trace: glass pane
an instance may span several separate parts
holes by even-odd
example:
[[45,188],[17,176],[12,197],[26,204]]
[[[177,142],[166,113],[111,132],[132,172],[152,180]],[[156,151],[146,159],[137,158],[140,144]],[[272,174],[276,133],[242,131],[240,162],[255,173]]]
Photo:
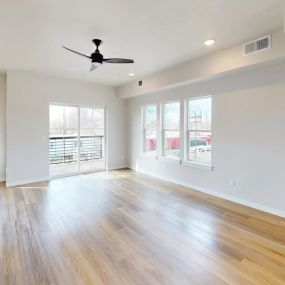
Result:
[[157,125],[157,106],[155,105],[151,105],[147,106],[144,106],[144,128],[147,129],[156,129]]
[[155,130],[145,130],[145,144],[144,149],[146,152],[151,151],[155,151],[157,146],[157,134]]
[[188,124],[189,130],[211,130],[211,99],[212,98],[209,97],[205,98],[189,100],[188,103],[188,108]]
[[66,174],[78,172],[78,108],[70,106],[61,106],[51,105],[49,114],[50,118],[49,152],[50,170],[50,175],[54,176]]
[[65,136],[77,136],[78,124],[78,109],[77,107],[67,106],[68,107],[64,107],[64,122]]
[[93,128],[92,130],[93,124],[93,113],[91,108],[80,108],[80,134],[81,136],[85,136],[92,135],[93,133]]
[[102,108],[98,109],[93,109],[93,121],[94,135],[100,136],[104,136],[104,117],[105,119],[104,114],[105,110]]
[[209,132],[191,132],[191,130],[188,134],[189,138],[188,137],[189,147],[188,151],[189,155],[189,160],[192,161],[201,163],[210,164],[211,162],[211,133]]
[[179,157],[180,155],[180,132],[178,131],[164,131],[164,155],[166,156]]
[[105,161],[104,157],[105,149],[104,150],[105,143],[104,132],[105,112],[104,108],[88,108],[84,107],[80,109],[80,172],[86,172],[105,169]]
[[180,104],[179,102],[176,102],[172,103],[167,103],[163,105],[163,128],[166,129],[170,129],[175,130],[180,129]]
[[62,106],[51,105],[49,109],[49,132],[50,136],[54,137],[63,135],[63,113],[64,107]]

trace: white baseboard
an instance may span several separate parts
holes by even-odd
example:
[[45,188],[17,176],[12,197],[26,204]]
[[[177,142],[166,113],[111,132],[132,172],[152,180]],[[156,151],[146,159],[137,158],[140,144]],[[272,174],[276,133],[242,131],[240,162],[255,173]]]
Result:
[[0,182],[5,182],[6,180],[6,178],[2,177],[0,177]]
[[273,208],[263,205],[246,200],[230,195],[211,190],[211,189],[206,188],[188,183],[187,183],[174,179],[168,177],[155,174],[141,169],[137,170],[129,166],[129,168],[134,170],[163,180],[195,190],[201,192],[217,197],[223,199],[239,204],[252,208],[268,213],[285,218],[285,211]]
[[128,165],[124,164],[120,165],[117,165],[111,166],[107,168],[107,171],[116,170],[126,168],[128,168]]
[[[29,179],[13,181],[12,182],[8,181],[6,182],[6,186],[9,187],[13,187],[22,185],[26,184],[35,183],[39,182],[48,181],[51,179],[61,178],[73,176],[74,175],[68,175],[64,176],[56,177],[49,178],[49,177],[33,179]],[[111,167],[107,169],[108,171],[112,170],[123,169],[121,168],[125,168],[129,167],[125,164],[121,164],[123,165],[116,165]],[[82,175],[80,174],[74,174],[77,175]],[[81,174],[85,174],[87,173],[83,173]],[[94,172],[89,172],[92,173]]]
[[12,187],[28,184],[40,182],[49,181],[50,179],[46,177],[45,178],[29,179],[14,181],[11,182],[7,181],[6,182],[6,186],[8,187]]

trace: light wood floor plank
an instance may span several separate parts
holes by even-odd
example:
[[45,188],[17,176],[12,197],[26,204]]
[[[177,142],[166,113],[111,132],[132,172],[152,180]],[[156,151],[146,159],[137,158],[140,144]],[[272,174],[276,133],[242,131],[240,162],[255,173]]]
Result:
[[285,219],[230,202],[142,174],[127,170],[119,170],[53,180],[54,181],[26,185],[21,187],[7,188],[0,182],[0,285],[37,285],[41,284],[78,285],[147,285],[280,285],[285,284]]

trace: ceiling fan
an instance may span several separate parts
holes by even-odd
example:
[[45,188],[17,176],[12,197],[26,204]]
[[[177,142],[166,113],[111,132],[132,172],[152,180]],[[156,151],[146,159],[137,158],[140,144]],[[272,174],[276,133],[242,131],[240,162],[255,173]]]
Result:
[[130,59],[116,58],[104,58],[102,54],[101,54],[99,50],[99,46],[103,43],[102,40],[98,39],[93,39],[92,41],[95,45],[96,46],[96,50],[89,56],[76,51],[71,49],[64,46],[62,46],[63,48],[76,54],[86,58],[90,60],[91,62],[91,66],[90,71],[93,71],[98,67],[105,62],[107,63],[124,64],[134,63],[134,60]]

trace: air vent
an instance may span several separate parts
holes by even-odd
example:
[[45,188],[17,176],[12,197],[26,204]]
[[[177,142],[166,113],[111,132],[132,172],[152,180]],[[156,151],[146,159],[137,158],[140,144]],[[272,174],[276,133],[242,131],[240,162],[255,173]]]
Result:
[[253,54],[259,52],[265,51],[269,49],[271,49],[271,36],[269,35],[258,39],[257,40],[246,43],[243,46],[243,52],[244,56]]

